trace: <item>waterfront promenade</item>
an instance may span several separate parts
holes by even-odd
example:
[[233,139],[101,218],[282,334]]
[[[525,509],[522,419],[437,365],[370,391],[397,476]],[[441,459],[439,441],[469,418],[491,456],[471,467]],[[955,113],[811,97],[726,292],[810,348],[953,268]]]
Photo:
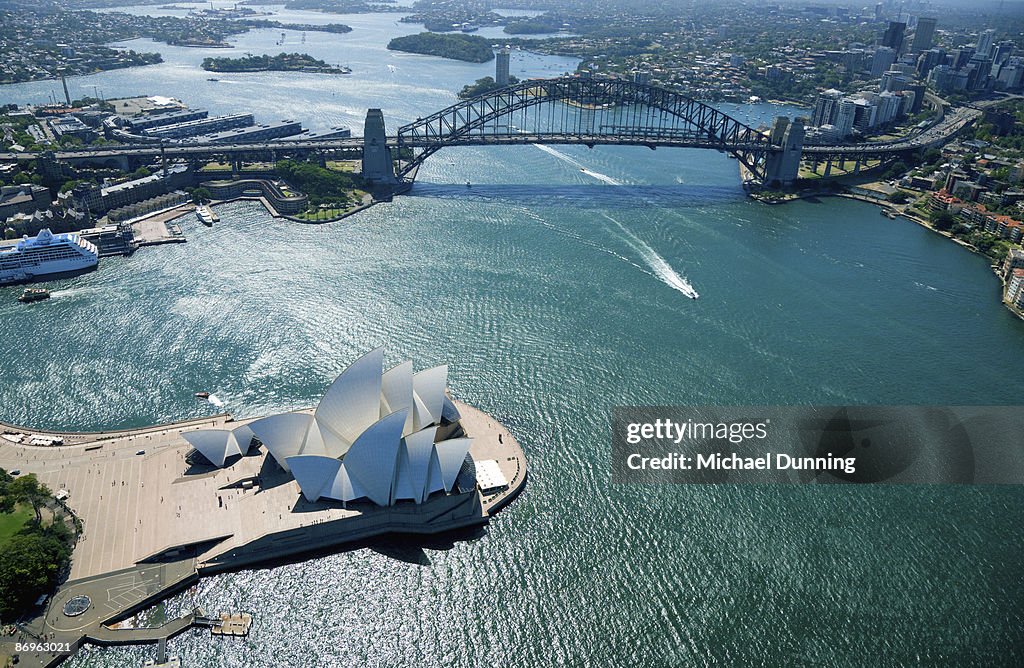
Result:
[[[462,416],[462,427],[473,440],[470,453],[474,461],[495,460],[510,485],[485,497],[477,490],[433,497],[427,503],[380,507],[371,504],[309,503],[302,497],[298,485],[260,447],[220,470],[199,460],[187,461],[192,448],[180,435],[189,430],[236,427],[252,419],[236,420],[227,414],[134,430],[90,433],[50,432],[0,425],[0,431],[63,438],[63,446],[31,446],[0,439],[0,468],[34,474],[53,491],[66,490],[68,507],[81,519],[84,531],[73,552],[70,577],[48,604],[45,614],[27,627],[36,635],[76,646],[82,642],[133,642],[131,632],[110,631],[103,626],[145,607],[188,585],[201,575],[250,566],[387,533],[431,534],[482,524],[523,489],[527,469],[524,453],[510,432],[495,419],[466,404],[455,402]],[[87,613],[73,619],[63,613],[63,603],[79,593],[88,593],[93,602]],[[21,665],[49,665],[63,656],[40,656],[35,664],[25,656]],[[13,638],[0,638],[0,655],[6,651]],[[151,641],[152,631],[138,641]]]

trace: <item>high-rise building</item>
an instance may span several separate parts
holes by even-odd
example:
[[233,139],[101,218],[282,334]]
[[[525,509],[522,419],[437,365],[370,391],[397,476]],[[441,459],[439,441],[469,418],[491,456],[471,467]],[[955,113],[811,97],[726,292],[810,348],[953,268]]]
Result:
[[943,49],[936,48],[932,48],[920,54],[917,61],[917,73],[919,77],[926,78],[932,69],[939,65],[945,64],[946,60],[946,54]]
[[993,52],[992,58],[995,64],[1002,65],[1014,54],[1015,44],[1011,41],[1000,41]]
[[952,51],[952,61],[950,65],[953,70],[958,70],[966,66],[967,64],[975,54],[976,50],[971,47],[962,47]]
[[925,97],[926,87],[923,83],[913,83],[907,86],[906,91],[912,92],[914,96],[913,101],[909,110],[907,113],[911,114],[915,114],[922,110]]
[[1012,58],[1000,67],[997,81],[1000,88],[1011,89],[1020,87],[1024,78],[1024,60],[1017,58]]
[[876,114],[875,125],[882,125],[892,122],[899,114],[903,103],[902,96],[896,93],[887,91],[879,94],[877,101],[878,110]]
[[967,87],[970,90],[982,90],[988,87],[990,83],[989,78],[992,68],[992,61],[988,58],[977,55],[970,60],[965,68],[968,76]]
[[504,86],[509,84],[510,80],[510,51],[507,47],[500,50],[496,55],[496,67],[495,82],[499,85]]
[[926,51],[932,47],[935,29],[937,22],[937,18],[925,17],[919,17],[911,46],[911,52],[916,53]]
[[836,128],[836,132],[840,138],[845,138],[852,132],[855,118],[856,105],[853,99],[849,98],[843,98],[840,102],[833,124]]
[[994,41],[995,33],[995,29],[987,29],[979,35],[975,50],[976,55],[984,57],[990,57]]
[[879,89],[880,92],[895,92],[904,90],[908,86],[910,81],[909,77],[899,71],[890,70],[881,74],[881,79]]
[[892,48],[897,54],[902,47],[906,23],[895,21],[890,21],[888,27],[885,31],[882,37],[881,46]]
[[872,77],[880,77],[882,73],[886,72],[896,60],[896,49],[886,46],[880,46],[876,48],[872,61],[871,72]]
[[938,65],[932,69],[927,79],[941,92],[949,92],[962,91],[967,87],[968,75],[964,69],[957,70],[947,65]]
[[820,93],[817,99],[811,121],[811,125],[815,127],[820,127],[828,124],[832,124],[838,109],[839,102],[843,95],[841,91],[834,89],[830,89]]
[[878,107],[874,100],[861,97],[854,100],[855,113],[854,118],[854,127],[862,133],[867,133],[876,123],[876,119]]

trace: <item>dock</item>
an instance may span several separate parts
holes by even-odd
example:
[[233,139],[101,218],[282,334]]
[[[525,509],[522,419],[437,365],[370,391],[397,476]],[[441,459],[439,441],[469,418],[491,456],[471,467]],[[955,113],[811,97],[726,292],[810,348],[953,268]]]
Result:
[[193,205],[187,204],[131,221],[131,227],[134,235],[135,243],[139,246],[149,246],[170,243],[186,243],[186,238],[179,224],[175,223],[174,220],[195,210]]
[[252,615],[248,613],[225,613],[220,614],[219,618],[207,618],[197,619],[197,625],[208,625],[213,636],[224,636],[243,637],[248,636],[252,623]]

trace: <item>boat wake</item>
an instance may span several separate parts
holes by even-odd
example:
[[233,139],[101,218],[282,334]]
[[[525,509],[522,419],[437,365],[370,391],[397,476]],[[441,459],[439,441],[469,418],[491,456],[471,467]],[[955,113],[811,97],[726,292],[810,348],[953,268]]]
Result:
[[631,232],[617,220],[606,214],[601,213],[604,217],[616,225],[623,233],[623,240],[638,253],[657,278],[661,280],[667,285],[692,299],[697,299],[699,294],[693,286],[683,277],[678,274],[665,259],[646,243]]
[[540,144],[531,144],[535,147],[577,168],[583,173],[595,179],[610,185],[621,186],[623,183],[607,175],[591,170],[581,163],[564,153],[548,146]]
[[[639,254],[643,261],[650,269],[654,276],[672,288],[692,299],[697,299],[700,295],[689,282],[671,267],[667,261],[645,242],[634,234],[618,221],[602,212],[603,216],[616,225],[623,233],[622,240]],[[625,184],[611,177],[589,169],[583,164],[562,152],[549,146],[538,144],[531,144],[537,148],[575,167],[589,176],[610,185],[621,186]],[[642,198],[645,202],[650,203],[646,198]]]
[[219,408],[225,405],[223,401],[220,398],[213,394],[211,394],[207,397],[207,401],[211,404]]

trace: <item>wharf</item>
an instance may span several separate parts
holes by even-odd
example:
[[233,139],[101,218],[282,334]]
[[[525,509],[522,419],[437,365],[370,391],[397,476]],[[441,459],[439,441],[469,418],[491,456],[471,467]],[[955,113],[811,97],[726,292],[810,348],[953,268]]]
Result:
[[148,246],[169,243],[186,243],[186,237],[178,224],[172,221],[195,210],[194,205],[187,204],[134,220],[131,224],[137,246]]

